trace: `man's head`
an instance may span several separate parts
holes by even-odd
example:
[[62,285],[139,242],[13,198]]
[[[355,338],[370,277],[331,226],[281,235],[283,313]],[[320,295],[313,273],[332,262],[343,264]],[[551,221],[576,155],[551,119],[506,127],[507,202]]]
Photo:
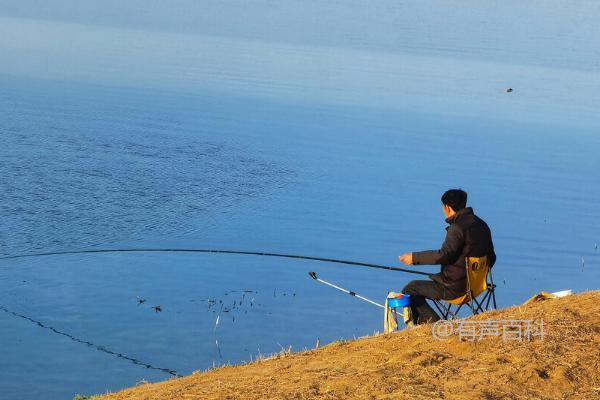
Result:
[[444,213],[447,217],[451,217],[457,212],[465,208],[467,203],[467,193],[461,189],[450,189],[443,194],[441,198],[442,203],[443,207]]

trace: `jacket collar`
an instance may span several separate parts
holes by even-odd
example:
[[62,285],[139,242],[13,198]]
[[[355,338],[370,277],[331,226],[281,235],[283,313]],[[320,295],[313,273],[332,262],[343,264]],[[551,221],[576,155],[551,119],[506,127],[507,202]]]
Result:
[[454,223],[460,216],[465,215],[472,215],[474,210],[470,207],[465,207],[467,208],[462,209],[457,212],[452,216],[446,219],[446,223],[450,224]]

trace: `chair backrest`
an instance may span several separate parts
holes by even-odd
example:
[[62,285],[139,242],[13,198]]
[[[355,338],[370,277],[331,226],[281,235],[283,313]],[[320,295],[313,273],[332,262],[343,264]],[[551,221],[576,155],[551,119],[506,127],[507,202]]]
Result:
[[467,281],[470,293],[472,297],[476,297],[487,289],[487,277],[489,269],[489,265],[487,255],[482,257],[466,257]]

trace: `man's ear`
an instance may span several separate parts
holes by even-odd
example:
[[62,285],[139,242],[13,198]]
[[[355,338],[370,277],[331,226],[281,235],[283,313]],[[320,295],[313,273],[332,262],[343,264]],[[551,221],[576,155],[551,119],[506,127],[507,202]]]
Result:
[[454,211],[452,207],[448,205],[444,204],[443,207],[444,207],[444,211],[446,215],[450,215],[454,213]]

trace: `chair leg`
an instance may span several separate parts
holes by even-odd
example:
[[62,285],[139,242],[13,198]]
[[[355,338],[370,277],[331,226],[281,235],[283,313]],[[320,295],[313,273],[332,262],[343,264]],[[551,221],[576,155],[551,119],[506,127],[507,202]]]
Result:
[[495,285],[491,282],[481,300],[472,297],[469,301],[457,306],[455,310],[453,311],[450,304],[447,305],[438,300],[433,300],[433,303],[444,320],[456,319],[460,310],[465,303],[467,303],[471,310],[473,316],[484,312],[490,310],[490,302],[493,302],[493,309],[497,308],[495,296]]
[[436,300],[433,300],[433,303],[436,308],[438,311],[442,316],[442,318],[447,319],[444,317],[445,313],[446,307],[445,307]]
[[456,316],[452,313],[450,305],[447,306],[441,303],[437,300],[433,300],[433,302],[438,311],[441,315],[443,320],[448,320],[449,315],[452,314],[454,318]]
[[455,310],[451,312],[452,314],[452,319],[456,319],[458,318],[458,314],[462,306],[463,305],[458,305],[460,306],[457,306]]
[[472,313],[472,315],[476,315],[477,313],[475,309],[473,304],[474,300],[474,299],[471,293],[469,296],[470,300],[467,302],[471,309]]
[[485,309],[486,311],[490,309],[491,296],[491,292],[488,290],[485,295],[483,301],[482,299],[482,304],[484,300],[485,302]]
[[488,290],[491,294],[492,302],[493,300],[493,305],[494,309],[497,309],[497,307],[495,295],[495,290],[496,286],[493,281],[493,279],[492,272],[491,267],[488,272],[489,280]]
[[495,285],[490,285],[492,286],[489,286],[485,296],[485,299],[487,299],[486,304],[486,310],[490,310],[490,302],[494,303],[493,304],[493,309],[497,309],[497,306],[495,296]]
[[487,296],[487,292],[484,296],[480,303],[476,298],[473,298],[472,300],[475,304],[476,305],[475,312],[477,314],[484,312],[486,310],[483,308],[483,304],[485,300],[485,295],[486,297]]

